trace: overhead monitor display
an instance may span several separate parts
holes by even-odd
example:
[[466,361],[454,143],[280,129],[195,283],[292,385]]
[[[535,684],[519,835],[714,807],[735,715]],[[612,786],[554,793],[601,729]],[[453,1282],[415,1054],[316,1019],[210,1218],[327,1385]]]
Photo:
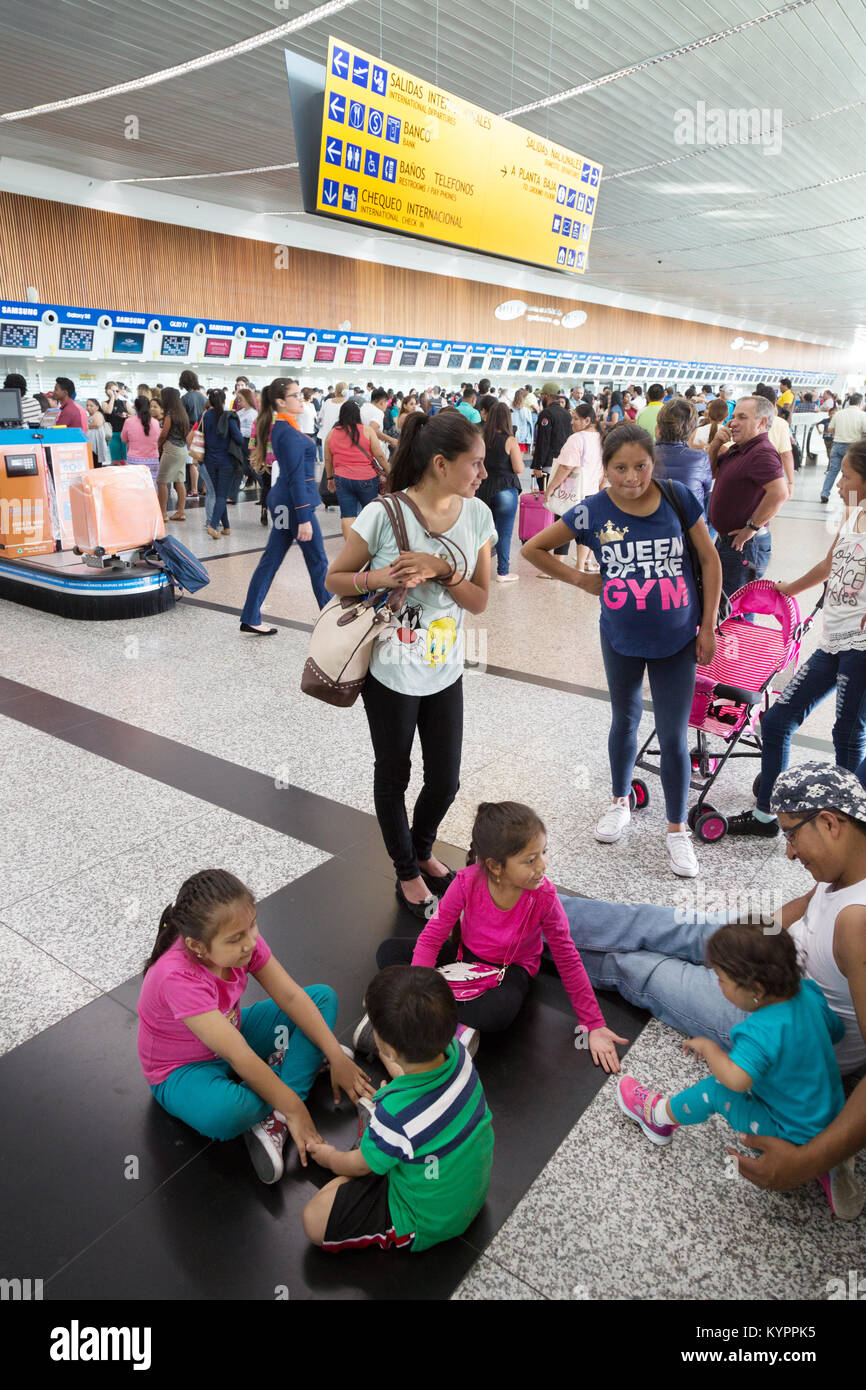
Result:
[[37,348],[38,334],[38,327],[34,324],[17,324],[3,323],[0,327],[0,347],[33,350]]
[[74,327],[62,327],[60,330],[58,350],[62,352],[67,351],[92,351],[94,338],[94,330]]
[[529,374],[537,371],[541,360],[537,358],[528,358],[525,364],[525,369]]
[[489,363],[489,370],[496,372],[500,371],[503,367],[504,359],[503,357],[491,357]]
[[112,349],[113,353],[133,355],[143,353],[145,337],[144,332],[132,332],[120,330],[113,333]]
[[411,367],[416,365],[419,355],[417,351],[402,351],[399,365],[402,367]]
[[345,360],[347,364],[360,364],[364,363],[366,350],[364,347],[349,347],[346,351]]
[[484,357],[483,355],[474,355],[469,358],[468,367],[471,370],[479,370],[483,367]]
[[508,368],[508,372],[515,372],[520,370],[522,360],[522,357],[513,357],[509,359]]
[[465,354],[461,352],[450,354],[448,359],[447,366],[450,369],[458,369],[462,366]]
[[303,358],[304,347],[304,343],[284,343],[281,352],[281,361],[299,361]]
[[374,365],[385,366],[390,365],[393,354],[392,350],[388,349],[376,349],[374,356]]
[[554,372],[556,368],[556,359],[547,359],[543,365],[542,370],[545,374]]
[[245,345],[244,356],[246,360],[265,360],[269,355],[271,345],[270,340],[254,339],[256,340],[248,340]]
[[[599,163],[368,54],[344,41],[330,38],[325,73],[321,143],[317,152],[298,144],[301,161],[318,159],[314,201],[305,210],[576,274],[584,273],[602,173]],[[302,185],[313,188],[302,166]]]
[[621,376],[625,369],[625,364],[621,363],[615,363],[611,373],[613,377]]
[[560,375],[564,375],[570,373],[572,365],[572,360],[570,359],[566,360],[564,359],[559,362],[557,369],[557,373]]
[[572,374],[577,375],[584,375],[584,360],[576,360],[573,369]]
[[600,364],[598,360],[587,360],[584,371],[586,375],[592,376],[599,370]]
[[334,362],[336,355],[336,345],[330,344],[316,346],[314,360],[316,363],[325,362]]
[[634,373],[636,379],[646,377],[648,369],[645,364],[637,366]]
[[173,357],[183,357],[189,354],[190,335],[163,334],[160,350],[161,355]]
[[207,337],[205,343],[204,356],[207,358],[226,358],[230,356],[233,340],[232,338],[218,337]]
[[426,356],[425,365],[429,367],[435,367],[440,365],[442,358],[442,354],[439,352],[428,352]]

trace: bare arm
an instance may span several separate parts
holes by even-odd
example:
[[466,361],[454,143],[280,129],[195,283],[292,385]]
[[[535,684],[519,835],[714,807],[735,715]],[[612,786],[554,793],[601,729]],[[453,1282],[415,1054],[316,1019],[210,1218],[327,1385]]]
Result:
[[383,450],[379,442],[378,432],[375,426],[371,425],[366,425],[366,433],[373,457],[379,462],[381,466],[387,469],[389,465],[387,453]]
[[514,474],[519,476],[524,470],[524,461],[516,440],[513,436],[509,436],[506,442],[506,450],[509,456]]
[[538,569],[554,578],[597,596],[602,592],[603,582],[600,574],[591,574],[573,569],[552,553],[554,549],[575,539],[575,533],[560,519],[527,541],[522,548],[521,554]]

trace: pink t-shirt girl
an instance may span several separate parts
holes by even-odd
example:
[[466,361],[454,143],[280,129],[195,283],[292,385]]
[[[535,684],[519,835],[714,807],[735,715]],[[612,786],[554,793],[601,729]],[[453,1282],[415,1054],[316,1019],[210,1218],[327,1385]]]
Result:
[[138,1049],[144,1075],[150,1085],[157,1085],[178,1068],[196,1062],[217,1060],[217,1055],[205,1046],[184,1023],[185,1018],[218,1010],[236,1027],[240,1027],[240,999],[246,986],[248,974],[258,972],[266,963],[272,953],[260,934],[247,966],[231,968],[229,981],[214,975],[187,950],[179,937],[150,968],[145,977],[138,1005],[139,1020]]
[[582,467],[582,488],[579,489],[581,497],[586,497],[600,491],[603,475],[601,438],[595,429],[585,429],[571,433],[555,461],[554,468],[556,464],[573,468]]
[[570,936],[566,915],[553,885],[545,878],[538,889],[524,891],[513,908],[506,911],[497,907],[490,895],[486,870],[478,864],[460,871],[443,896],[436,912],[419,936],[412,958],[412,965],[435,967],[439,951],[462,914],[461,941],[476,957],[490,964],[515,964],[521,966],[533,977],[538,973],[545,938],[550,948],[556,966],[580,1024],[589,1031],[606,1025],[580,956]]
[[372,462],[372,455],[368,437],[363,426],[359,429],[357,445],[353,444],[351,438],[342,428],[335,426],[328,437],[328,445],[331,455],[335,474],[346,479],[361,480],[368,480],[376,476],[377,472]]
[[121,431],[121,439],[127,444],[128,452],[128,457],[142,459],[158,459],[158,442],[161,430],[161,424],[151,417],[149,433],[145,434],[142,424],[137,415],[126,420]]

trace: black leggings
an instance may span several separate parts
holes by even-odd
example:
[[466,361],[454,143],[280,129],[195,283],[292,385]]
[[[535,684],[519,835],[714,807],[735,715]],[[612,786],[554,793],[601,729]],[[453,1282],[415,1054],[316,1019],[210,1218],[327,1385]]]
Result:
[[[474,999],[457,1003],[458,1018],[463,1025],[476,1028],[481,1032],[498,1032],[507,1029],[514,1020],[522,1007],[532,980],[526,969],[518,965],[508,965],[501,984],[487,990]],[[390,938],[381,944],[377,952],[377,964],[380,970],[394,964],[409,964],[416,945],[416,939]],[[456,946],[449,940],[443,945],[438,957],[438,964],[443,965],[453,963],[457,959]],[[479,959],[463,945],[463,959],[471,962]]]
[[[362,691],[375,756],[374,779],[374,804],[386,848],[391,857],[399,880],[406,882],[419,876],[419,862],[430,859],[440,824],[458,792],[463,726],[462,677],[438,693],[427,696],[413,696],[396,692],[369,675]],[[420,739],[425,779],[414,808],[411,830],[404,801],[411,774],[411,754],[416,728]]]

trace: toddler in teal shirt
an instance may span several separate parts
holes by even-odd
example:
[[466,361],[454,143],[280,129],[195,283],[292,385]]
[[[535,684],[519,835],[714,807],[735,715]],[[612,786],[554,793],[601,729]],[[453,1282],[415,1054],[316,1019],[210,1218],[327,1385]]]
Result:
[[[833,1045],[844,1037],[844,1023],[829,1007],[819,986],[803,977],[794,942],[786,930],[767,934],[758,926],[732,923],[717,930],[707,943],[707,962],[716,972],[724,996],[749,1016],[731,1028],[731,1053],[705,1037],[690,1038],[683,1044],[684,1050],[704,1059],[713,1075],[668,1098],[624,1076],[618,1084],[618,1105],[656,1145],[669,1145],[678,1126],[697,1124],[718,1113],[737,1131],[775,1136],[801,1146],[827,1127],[844,1106],[844,1094]],[[853,1173],[853,1158],[820,1179],[836,1215],[850,1220],[857,1216],[864,1205],[864,1194]]]

